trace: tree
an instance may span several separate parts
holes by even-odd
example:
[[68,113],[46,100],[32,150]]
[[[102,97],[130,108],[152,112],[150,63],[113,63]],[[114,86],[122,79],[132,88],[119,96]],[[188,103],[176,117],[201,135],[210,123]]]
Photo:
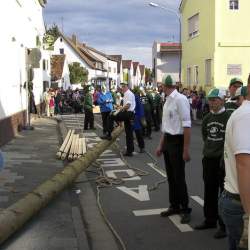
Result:
[[57,25],[54,23],[51,27],[47,29],[47,26],[46,29],[46,34],[49,35],[53,36],[55,41],[60,35],[60,31]]
[[53,47],[54,43],[59,36],[60,36],[60,32],[58,26],[55,24],[54,24],[49,28],[46,27],[46,33],[44,37],[44,44],[47,44],[47,49],[52,49],[53,51]]
[[70,78],[71,85],[72,84],[81,83],[89,81],[88,80],[88,70],[80,65],[80,63],[76,62],[71,63],[73,64],[69,64]]

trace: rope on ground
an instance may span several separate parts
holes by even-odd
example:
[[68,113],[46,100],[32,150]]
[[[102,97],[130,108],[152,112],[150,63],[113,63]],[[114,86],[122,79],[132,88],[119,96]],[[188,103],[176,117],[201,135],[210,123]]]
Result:
[[[144,175],[140,175],[143,176],[149,175],[149,173],[140,169],[132,167],[129,164],[124,158],[120,150],[120,146],[119,146],[116,141],[112,146],[119,150],[119,154],[120,154],[122,159],[126,164],[129,168],[134,169],[138,171],[141,171],[147,174]],[[154,183],[154,185],[150,187],[148,187],[148,190],[149,192],[154,191],[159,188],[160,185],[164,183],[166,183],[166,178],[161,180],[160,180]],[[157,168],[161,168],[158,166],[158,162],[152,154],[146,150],[145,151],[145,152],[149,157],[152,161],[153,159],[153,165]],[[136,142],[135,145],[139,148],[138,144]],[[139,173],[135,172],[137,173],[135,174],[140,176]]]
[[125,244],[120,236],[114,228],[105,214],[103,209],[101,205],[100,198],[100,188],[101,187],[97,186],[97,203],[99,210],[101,214],[104,219],[105,222],[108,226],[115,237],[118,241],[123,250],[126,250],[127,249],[125,245]]

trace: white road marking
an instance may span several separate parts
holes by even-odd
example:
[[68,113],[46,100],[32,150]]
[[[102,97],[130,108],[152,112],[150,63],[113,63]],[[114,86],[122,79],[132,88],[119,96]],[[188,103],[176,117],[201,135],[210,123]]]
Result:
[[102,167],[118,167],[127,165],[121,160],[123,159],[119,158],[110,158],[108,159],[97,159],[97,161],[102,163],[101,166]]
[[148,163],[146,164],[157,172],[164,177],[166,177],[166,172],[160,168],[156,166],[152,163]]
[[174,224],[181,232],[189,232],[193,231],[193,228],[191,227],[187,224],[181,224],[180,221],[180,216],[178,215],[171,215],[173,216],[169,216],[169,218]]
[[89,142],[99,142],[103,140],[99,137],[89,137],[91,138],[86,138],[86,141]]
[[100,129],[104,129],[103,128],[99,123],[95,122],[96,126],[100,128]]
[[156,215],[160,215],[160,213],[168,209],[166,208],[158,208],[160,209],[155,209],[139,210],[134,210],[133,212],[135,216],[145,216]]
[[134,188],[129,188],[124,186],[118,187],[116,188],[118,189],[134,198],[139,201],[149,201],[150,199],[147,187],[147,185],[139,185],[138,187]]
[[106,157],[113,156],[117,156],[117,154],[114,154],[112,150],[106,150],[99,156],[102,157]]
[[[181,224],[180,221],[180,216],[178,215],[173,215],[168,217],[177,228],[182,232],[189,232],[193,231],[192,227],[191,227],[187,224]],[[140,210],[134,210],[133,212],[135,216],[147,216],[156,215],[160,215],[160,213],[168,209],[166,208],[160,208],[156,209]]]
[[[129,176],[126,178],[122,178],[122,180],[127,181],[141,180],[142,179],[138,176],[134,176],[137,174],[132,170],[130,169],[126,169],[124,170],[110,170],[105,172],[108,177],[115,178],[120,178],[115,174],[120,173],[125,173]],[[135,177],[132,177],[133,176]]]
[[83,133],[85,137],[97,137],[97,134],[93,132],[85,132]]
[[199,205],[204,206],[204,200],[198,196],[191,196],[191,198],[199,204]]

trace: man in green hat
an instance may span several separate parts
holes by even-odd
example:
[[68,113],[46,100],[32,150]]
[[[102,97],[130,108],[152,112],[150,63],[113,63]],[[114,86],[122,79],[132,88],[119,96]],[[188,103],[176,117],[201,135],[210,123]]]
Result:
[[181,223],[184,224],[188,223],[190,219],[191,208],[189,208],[189,199],[185,177],[185,162],[190,161],[189,149],[191,128],[190,107],[189,103],[186,97],[178,92],[176,89],[176,85],[171,76],[167,76],[163,84],[162,83],[163,90],[166,96],[166,100],[163,108],[162,123],[162,135],[158,146],[156,150],[156,155],[159,156],[164,155],[165,164],[169,187],[169,197],[170,207],[161,213],[161,217],[167,217],[174,214],[181,214]]
[[236,104],[238,107],[242,105],[243,101],[246,99],[247,93],[247,86],[243,86],[239,88],[236,91],[235,96],[231,99],[234,100],[236,101]]
[[234,98],[236,92],[238,88],[242,87],[243,85],[243,81],[239,78],[232,78],[229,84],[229,90],[230,96],[228,100],[226,101],[225,106],[226,110],[231,114],[238,108],[238,106],[233,98]]
[[85,115],[84,124],[84,130],[86,130],[90,129],[95,130],[94,123],[93,105],[93,96],[91,92],[91,86],[86,86],[84,90],[85,93],[83,106]]
[[194,228],[198,230],[202,230],[212,228],[216,228],[218,220],[219,224],[219,228],[217,231],[214,236],[216,239],[226,237],[225,226],[222,220],[218,215],[218,203],[219,189],[222,193],[224,184],[224,171],[222,171],[222,166],[224,143],[226,125],[230,115],[225,109],[224,105],[225,91],[221,90],[216,87],[209,92],[207,97],[210,111],[204,118],[202,122],[202,137],[204,142],[203,151],[203,157],[202,161],[203,169],[204,193],[204,214],[205,220]]

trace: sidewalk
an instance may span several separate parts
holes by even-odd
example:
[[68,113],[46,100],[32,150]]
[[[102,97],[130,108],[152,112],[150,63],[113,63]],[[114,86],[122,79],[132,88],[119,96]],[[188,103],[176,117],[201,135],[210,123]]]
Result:
[[[33,189],[62,170],[63,166],[62,162],[56,159],[56,153],[59,147],[60,136],[57,122],[54,119],[40,118],[33,121],[34,131],[23,131],[13,140],[1,148],[3,152],[5,160],[5,167],[0,173],[0,207],[3,209],[9,206],[24,196]],[[87,240],[83,245],[78,236],[80,235],[79,228],[83,231],[82,237],[84,233],[83,225],[78,224],[81,222],[79,206],[77,202],[76,193],[70,188],[61,194],[44,209],[19,232],[12,236],[1,248],[5,250],[29,250],[34,249],[59,250],[88,250],[88,245]]]

